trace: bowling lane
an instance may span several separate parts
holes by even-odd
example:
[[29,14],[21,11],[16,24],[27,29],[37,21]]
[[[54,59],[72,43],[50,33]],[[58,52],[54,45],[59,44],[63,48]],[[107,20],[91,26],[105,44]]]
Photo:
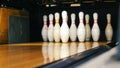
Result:
[[60,43],[46,42],[36,42],[34,43],[29,43],[13,44],[8,44],[0,45],[0,68],[22,68],[20,67],[25,68],[30,68],[39,66],[49,63],[53,62],[57,60],[62,59],[64,58],[75,54],[78,53],[85,51],[98,46],[106,44],[108,42],[86,42],[82,43],[78,42]]

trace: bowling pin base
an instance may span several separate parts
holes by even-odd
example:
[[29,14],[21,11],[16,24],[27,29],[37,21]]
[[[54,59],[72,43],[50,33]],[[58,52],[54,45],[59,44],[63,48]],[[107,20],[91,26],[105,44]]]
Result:
[[99,42],[97,41],[92,41],[95,42]]
[[81,42],[86,42],[84,41],[78,41]]
[[62,41],[62,43],[68,43],[68,41]]
[[107,40],[107,43],[111,43],[111,40]]
[[58,43],[60,42],[60,40],[56,40],[53,42]]
[[87,42],[91,40],[90,39],[86,39]]

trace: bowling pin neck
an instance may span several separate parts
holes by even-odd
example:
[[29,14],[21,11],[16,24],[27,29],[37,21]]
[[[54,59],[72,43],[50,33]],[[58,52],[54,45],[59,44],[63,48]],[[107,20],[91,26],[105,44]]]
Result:
[[59,24],[59,20],[57,18],[55,22],[57,23],[55,24]]
[[111,24],[111,20],[109,19],[107,19],[107,23],[110,24]]
[[50,24],[53,24],[53,20],[49,20]]
[[68,16],[64,17],[63,18],[63,22],[67,23],[68,19]]
[[53,14],[49,14],[49,21],[51,25],[53,22]]
[[55,21],[57,25],[59,22],[59,18],[60,16],[58,12],[56,12],[55,15]]
[[47,25],[47,15],[44,15],[43,18],[44,25]]
[[44,20],[44,25],[47,25],[47,20]]
[[89,22],[86,22],[86,24],[89,24]]
[[82,22],[83,24],[83,19],[79,19],[81,24]]
[[75,13],[73,13],[72,12],[71,17],[72,24],[75,24]]
[[79,12],[79,17],[80,23],[83,23],[84,13],[85,12]]
[[94,19],[94,23],[98,23],[98,20],[96,19]]
[[67,15],[67,11],[62,11],[62,16],[63,22],[66,22],[67,23],[68,16]]
[[107,23],[110,24],[111,20],[111,14],[107,14]]
[[75,25],[75,20],[71,20],[73,25],[74,23]]
[[90,23],[89,22],[89,15],[87,13],[85,16],[86,24]]
[[110,24],[112,23],[108,20],[107,23]]
[[67,18],[63,18],[63,22],[66,22],[67,24]]
[[47,25],[47,23],[44,23],[44,25]]
[[86,24],[89,24],[89,22],[90,21],[86,20]]
[[94,23],[97,23],[98,21],[98,13],[95,12],[93,15],[94,21]]

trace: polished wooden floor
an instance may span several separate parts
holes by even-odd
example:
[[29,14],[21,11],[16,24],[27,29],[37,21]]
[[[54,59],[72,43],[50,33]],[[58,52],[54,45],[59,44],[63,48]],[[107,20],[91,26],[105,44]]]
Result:
[[31,68],[46,64],[52,62],[56,60],[63,59],[61,58],[67,57],[71,55],[73,55],[77,53],[79,53],[92,48],[102,45],[104,45],[108,42],[86,42],[82,43],[76,42],[62,43],[42,42],[37,42],[33,43],[29,43],[13,44],[8,44],[0,45],[0,68]]

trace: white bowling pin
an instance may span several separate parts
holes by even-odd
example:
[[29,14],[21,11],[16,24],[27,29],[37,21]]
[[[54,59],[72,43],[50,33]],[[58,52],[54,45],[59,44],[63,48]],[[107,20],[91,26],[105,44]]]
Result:
[[111,14],[107,14],[107,25],[105,30],[105,34],[108,42],[109,40],[109,43],[112,39],[113,33],[113,29],[111,25]]
[[83,20],[84,20],[84,13],[83,12],[79,12],[79,17],[80,23],[79,23],[77,31],[78,39],[80,42],[84,42],[85,38],[85,28]]
[[43,26],[41,34],[42,34],[43,41],[47,41],[48,37],[48,33],[46,32],[48,32],[47,21],[47,16],[45,15],[44,14],[43,19],[44,25]]
[[49,21],[48,34],[48,39],[50,42],[54,41],[54,33],[53,20],[53,14],[50,14],[49,17]]
[[98,14],[96,13],[93,14],[94,22],[92,29],[92,35],[93,41],[98,41],[100,36],[100,30],[98,24]]
[[54,38],[55,42],[60,42],[60,31],[59,18],[59,13],[55,13],[55,23],[56,21],[54,28]]
[[77,29],[75,23],[75,14],[73,12],[71,15],[71,23],[72,21],[70,28],[70,40],[72,41],[76,41],[77,33]]
[[67,15],[67,11],[62,11],[62,24],[60,30],[61,38],[62,42],[68,42],[69,38],[69,28],[67,24],[68,16]]
[[89,23],[89,15],[87,13],[85,16],[86,23],[85,28],[86,34],[85,32],[86,36],[85,34],[85,39],[86,41],[90,41],[91,33],[91,31]]

